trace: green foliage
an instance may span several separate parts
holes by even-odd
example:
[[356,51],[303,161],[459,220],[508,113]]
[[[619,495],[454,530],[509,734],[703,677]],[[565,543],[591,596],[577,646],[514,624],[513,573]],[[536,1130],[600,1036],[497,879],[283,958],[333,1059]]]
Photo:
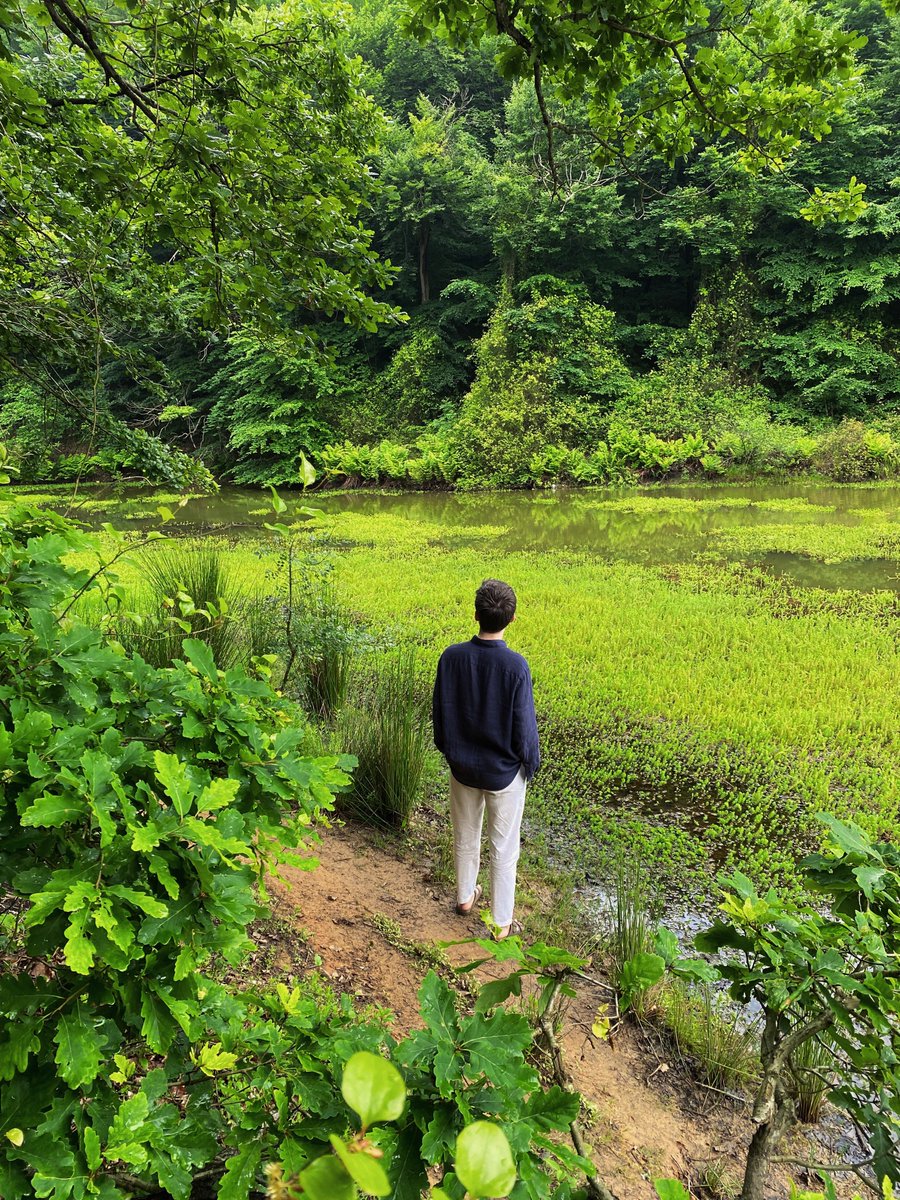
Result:
[[454,478],[451,443],[448,436],[437,433],[427,433],[417,438],[413,446],[409,447],[386,439],[374,446],[357,444],[349,441],[339,444],[327,445],[316,458],[326,477],[340,483],[381,483],[404,484],[421,487],[452,482]]
[[823,439],[816,452],[815,458],[816,466],[825,473],[841,481],[853,482],[876,478],[881,478],[900,473],[900,442],[889,433],[870,428],[855,420],[846,420]]
[[358,760],[352,789],[343,802],[348,811],[377,825],[404,828],[419,798],[430,737],[427,719],[428,707],[419,676],[415,648],[376,657],[360,677],[355,701],[342,712],[339,728],[340,740]]
[[217,665],[225,669],[235,666],[250,668],[255,658],[273,651],[278,641],[276,608],[272,599],[248,593],[215,543],[191,541],[174,542],[145,553],[142,558],[143,588],[127,602],[130,612],[116,623],[116,636],[131,654],[138,654],[153,666],[165,667],[182,657],[182,641],[187,636],[207,644]]
[[[194,1170],[232,1145],[223,1194],[242,1198],[252,1184],[265,1145],[241,1132],[259,1126],[272,1084],[267,1055],[278,1058],[278,1042],[299,1049],[289,1030],[269,1021],[277,1001],[233,997],[215,977],[223,962],[238,964],[250,946],[245,929],[260,911],[255,888],[277,861],[304,854],[311,823],[347,779],[337,758],[302,758],[303,720],[300,713],[241,667],[220,671],[207,644],[186,637],[183,660],[157,669],[71,616],[74,601],[94,596],[104,605],[122,601],[121,591],[101,556],[100,568],[74,565],[68,556],[99,554],[91,540],[56,515],[20,508],[0,519],[0,676],[0,883],[24,914],[8,948],[47,965],[43,975],[15,967],[0,979],[0,1004],[7,1033],[0,1045],[0,1107],[4,1126],[26,1130],[22,1143],[3,1139],[3,1195],[59,1198],[121,1194],[109,1177],[124,1169],[185,1200]],[[229,1069],[247,1054],[255,1059],[257,1101],[249,1105]],[[192,1101],[184,1111],[174,1102],[172,1088],[184,1076]],[[313,1004],[304,1013],[308,1029],[317,1031],[323,1015]],[[285,1079],[301,1070],[299,1057],[281,1061]],[[321,1041],[317,1053],[324,1062],[334,1048]]]
[[[102,607],[122,602],[123,592],[102,555],[99,571],[71,560],[100,554],[97,544],[58,516],[15,507],[0,518],[0,882],[18,918],[0,926],[5,972],[0,979],[0,1178],[5,1199],[69,1200],[120,1196],[154,1187],[186,1200],[201,1168],[217,1178],[221,1200],[243,1200],[257,1189],[263,1163],[281,1162],[268,1176],[273,1196],[298,1184],[311,1197],[382,1195],[425,1186],[427,1166],[444,1167],[444,1186],[456,1200],[462,1195],[455,1159],[472,1195],[491,1197],[520,1179],[524,1195],[566,1198],[587,1164],[547,1138],[570,1123],[579,1099],[558,1089],[542,1092],[538,1073],[526,1063],[534,1038],[525,1018],[484,1003],[468,1016],[457,1013],[455,994],[432,973],[421,987],[424,1028],[397,1045],[379,1023],[362,1021],[314,977],[261,992],[236,990],[223,983],[223,967],[237,970],[250,947],[246,926],[260,914],[265,876],[282,860],[306,865],[312,825],[347,781],[342,759],[302,757],[303,716],[261,680],[236,667],[222,671],[204,642],[185,637],[182,661],[157,669],[72,617],[73,604],[94,596]],[[560,962],[559,952],[544,947],[540,961]]]
[[659,1015],[679,1054],[685,1057],[700,1077],[712,1087],[747,1092],[759,1079],[759,1029],[740,1009],[730,1004],[708,983],[693,984],[673,979],[665,982],[659,991],[658,1004]]
[[416,103],[417,112],[407,113],[408,127],[394,126],[389,132],[381,155],[380,170],[384,190],[380,198],[386,219],[409,247],[417,277],[420,303],[427,304],[432,296],[430,261],[433,237],[452,235],[456,223],[467,218],[477,227],[487,216],[487,206],[477,202],[488,193],[489,166],[477,144],[458,120],[455,105],[445,103],[441,108],[421,94]]
[[[137,271],[147,310],[159,314],[173,304],[207,330],[234,313],[259,324],[279,326],[279,314],[305,285],[311,305],[321,311],[345,310],[361,323],[376,321],[387,311],[361,291],[388,278],[369,253],[369,240],[354,216],[370,182],[362,159],[379,124],[374,108],[357,87],[358,67],[340,52],[343,14],[315,3],[254,13],[203,0],[186,7],[159,0],[139,30],[126,30],[100,6],[86,8],[78,31],[64,20],[54,25],[48,8],[38,0],[18,9],[5,28],[9,46],[47,45],[45,55],[11,55],[3,86],[7,102],[3,177],[20,258],[8,257],[3,265],[4,327],[9,339],[26,337],[46,349],[68,329],[75,337],[72,353],[92,343],[97,317],[105,323],[135,301],[126,288]],[[55,241],[62,235],[68,240],[65,269],[85,290],[67,287]],[[15,284],[29,287],[31,318],[13,308]],[[223,92],[220,81],[228,76],[236,86]],[[39,315],[46,319],[46,330],[36,334]],[[308,119],[296,122],[301,107]]]
[[453,405],[456,398],[466,385],[467,373],[463,357],[437,329],[421,325],[413,329],[394,354],[388,366],[379,376],[376,384],[381,394],[382,405],[391,415],[393,428],[399,431],[407,428],[420,427],[443,416]]
[[228,473],[237,483],[281,485],[300,483],[299,466],[301,454],[313,454],[332,437],[333,400],[334,383],[324,348],[268,347],[248,336],[231,339],[221,364],[204,389],[214,398],[207,421],[207,429],[220,440],[220,459],[228,465]]
[[[507,1137],[519,1180],[517,1192],[523,1196],[570,1196],[569,1185],[593,1167],[551,1136],[554,1131],[567,1131],[579,1111],[579,1097],[556,1087],[541,1092],[538,1074],[527,1058],[533,1035],[524,1016],[498,1008],[466,1016],[458,1014],[451,989],[431,971],[418,992],[426,1028],[412,1033],[398,1049],[398,1060],[404,1068],[410,1092],[408,1134],[423,1162],[437,1165],[450,1160],[450,1148],[457,1145],[463,1124],[461,1113],[476,1121],[496,1121]],[[456,1200],[462,1200],[465,1188],[457,1173],[445,1173],[442,1186]],[[561,952],[537,945],[533,950],[551,959]],[[512,960],[522,957],[520,949],[510,946]],[[478,1169],[467,1157],[466,1166]],[[485,1189],[485,1196],[499,1194]]]
[[522,284],[523,304],[513,305],[508,297],[502,299],[478,345],[476,378],[451,431],[459,485],[465,488],[489,486],[521,486],[528,482],[528,469],[532,456],[549,444],[585,449],[595,444],[605,427],[605,418],[615,398],[630,386],[629,374],[612,343],[613,315],[588,301],[578,290],[557,280],[541,278]]
[[467,1192],[474,1196],[487,1197],[506,1197],[516,1183],[516,1169],[506,1136],[498,1126],[488,1121],[478,1121],[463,1129],[457,1139],[455,1170],[458,1179]]
[[286,663],[282,687],[296,687],[305,710],[326,721],[331,721],[343,706],[348,692],[353,666],[360,652],[370,648],[371,641],[339,600],[332,581],[327,576],[309,570],[301,573],[294,591],[290,617],[278,646]]
[[[728,24],[709,31],[710,11],[695,0],[685,0],[675,9],[661,2],[646,10],[639,25],[605,10],[585,14],[552,0],[545,0],[526,12],[441,0],[416,0],[409,18],[409,28],[424,40],[440,29],[459,47],[479,40],[485,33],[505,35],[506,43],[497,60],[505,77],[547,78],[565,98],[583,100],[597,145],[596,156],[606,163],[633,154],[637,146],[669,163],[727,131],[745,140],[748,166],[789,156],[808,133],[821,138],[852,96],[856,77],[855,52],[865,40],[804,6],[773,3],[755,6],[751,14],[735,5]],[[651,87],[653,103],[646,102]]]
[[[716,966],[716,974],[729,983],[731,996],[744,1005],[753,999],[760,1007],[763,1023],[761,1050],[762,1075],[753,1110],[757,1128],[750,1146],[742,1194],[749,1197],[762,1196],[772,1156],[795,1121],[803,1076],[811,1070],[810,1044],[826,1033],[831,1047],[832,1084],[825,1083],[826,1096],[864,1130],[872,1149],[871,1168],[875,1180],[900,1178],[900,1161],[897,1156],[897,1126],[900,1109],[900,989],[895,968],[900,903],[900,853],[892,842],[874,842],[856,825],[827,816],[828,835],[823,851],[806,857],[802,865],[806,883],[827,906],[824,914],[806,898],[790,902],[771,890],[762,896],[743,873],[725,879],[720,918],[694,940],[697,950],[708,953],[730,952]],[[679,962],[666,964],[677,975]]]

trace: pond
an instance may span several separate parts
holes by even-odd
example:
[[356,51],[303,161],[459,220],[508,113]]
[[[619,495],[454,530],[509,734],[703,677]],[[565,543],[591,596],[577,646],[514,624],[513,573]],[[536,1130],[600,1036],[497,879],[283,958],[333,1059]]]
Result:
[[[860,821],[873,834],[893,836],[900,825],[900,671],[897,661],[900,602],[900,486],[846,486],[793,482],[480,494],[352,492],[284,493],[287,522],[306,505],[325,511],[326,553],[345,613],[378,634],[379,644],[415,644],[425,679],[444,646],[471,635],[473,588],[489,574],[512,581],[523,602],[510,641],[531,663],[546,759],[530,793],[531,829],[556,860],[575,863],[588,883],[604,879],[622,853],[649,864],[666,894],[688,901],[708,890],[711,870],[737,866],[761,881],[792,881],[800,858],[822,834],[816,814],[826,812]],[[188,537],[221,533],[228,564],[249,589],[275,587],[279,558],[276,539],[263,528],[273,518],[269,491],[228,488],[178,507],[178,498],[145,489],[83,488],[72,505],[70,488],[19,494],[97,525],[107,520],[130,529],[160,526],[159,504],[176,510],[167,531]],[[131,587],[140,567],[122,562]]]
[[[570,550],[648,566],[689,561],[699,554],[712,553],[730,560],[758,563],[775,576],[784,576],[805,587],[867,591],[885,589],[900,593],[900,487],[885,485],[857,487],[789,482],[698,486],[674,485],[624,491],[603,489],[461,494],[449,493],[318,492],[303,498],[285,492],[289,516],[306,503],[332,513],[388,515],[443,528],[448,545],[465,545],[468,529],[488,525],[501,528],[497,550]],[[192,499],[177,513],[178,526],[199,531],[257,529],[271,517],[268,492],[225,487],[217,495]],[[69,512],[89,522],[108,520],[126,527],[145,527],[157,523],[153,493],[141,489],[111,490],[98,485],[86,488]]]

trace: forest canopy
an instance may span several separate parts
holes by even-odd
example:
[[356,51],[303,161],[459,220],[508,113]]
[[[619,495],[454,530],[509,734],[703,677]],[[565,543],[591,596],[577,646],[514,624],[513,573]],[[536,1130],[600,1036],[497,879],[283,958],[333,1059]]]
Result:
[[897,20],[880,4],[723,3],[710,12],[701,2],[580,10],[545,0],[521,6],[365,0],[353,10],[313,0],[238,8],[211,0],[106,5],[82,0],[32,0],[4,11],[0,76],[3,237],[0,247],[0,429],[28,478],[46,479],[119,472],[198,481],[206,467],[237,482],[292,482],[301,453],[347,477],[355,473],[330,446],[392,441],[439,462],[420,482],[519,483],[537,480],[472,458],[490,369],[519,392],[491,392],[492,414],[519,441],[516,411],[546,411],[526,432],[530,446],[588,455],[629,431],[666,439],[700,435],[712,470],[736,437],[759,444],[786,423],[819,440],[842,417],[866,423],[843,436],[871,458],[872,438],[890,438],[898,403],[897,290]]

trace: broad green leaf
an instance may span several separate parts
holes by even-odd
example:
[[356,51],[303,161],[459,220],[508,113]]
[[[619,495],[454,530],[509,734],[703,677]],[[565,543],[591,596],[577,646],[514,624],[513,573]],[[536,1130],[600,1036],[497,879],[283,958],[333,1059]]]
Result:
[[623,965],[620,976],[620,986],[626,999],[630,998],[639,992],[652,986],[661,979],[665,971],[665,961],[660,955],[642,952],[627,960]]
[[720,978],[720,972],[714,965],[704,960],[696,959],[692,960],[680,958],[671,963],[671,972],[675,977],[696,982],[712,983]]
[[524,1113],[529,1122],[539,1129],[546,1130],[566,1130],[578,1117],[581,1099],[577,1093],[570,1092],[555,1085],[546,1090],[540,1089],[533,1093],[524,1108]]
[[516,972],[503,979],[492,981],[482,986],[479,991],[475,1006],[476,1012],[484,1012],[500,1004],[512,995],[521,996],[521,974]]
[[59,827],[76,820],[83,819],[87,811],[86,804],[81,797],[70,795],[57,795],[45,794],[37,798],[22,815],[20,819],[22,825],[32,827]]
[[14,1127],[5,1131],[5,1136],[14,1146],[19,1147],[23,1145],[25,1138],[24,1132],[20,1128]]
[[84,936],[82,931],[89,916],[88,910],[84,910],[80,913],[76,913],[67,928],[64,955],[67,965],[77,974],[88,975],[94,962],[95,952],[92,943]]
[[154,763],[156,775],[171,800],[179,816],[183,818],[190,810],[194,799],[194,790],[185,764],[174,754],[168,754],[157,750],[154,754]]
[[317,475],[316,470],[306,457],[305,453],[301,451],[299,461],[299,477],[304,489],[310,486],[315,482]]
[[329,1139],[336,1154],[343,1164],[347,1172],[362,1191],[367,1194],[382,1197],[390,1195],[392,1188],[384,1169],[374,1157],[363,1149],[355,1152],[333,1133]]
[[17,1073],[26,1071],[30,1056],[40,1050],[41,1042],[37,1032],[39,1018],[32,1018],[14,1023],[5,1021],[5,1035],[0,1042],[0,1080],[11,1080]]
[[459,1031],[454,993],[442,979],[433,971],[429,971],[422,984],[418,993],[422,1015],[429,1029],[437,1039],[455,1042]]
[[146,1151],[141,1148],[145,1123],[149,1113],[149,1101],[147,1095],[141,1091],[121,1103],[109,1129],[105,1154],[106,1160],[118,1160],[138,1165],[142,1157],[146,1162]]
[[225,1172],[220,1182],[217,1195],[220,1200],[245,1200],[255,1184],[262,1153],[262,1147],[258,1141],[247,1141],[235,1154],[227,1160]]
[[169,909],[167,905],[148,893],[139,889],[121,885],[114,885],[107,890],[109,894],[126,901],[148,915],[162,919],[168,915]]
[[236,779],[217,778],[204,788],[197,802],[198,812],[213,811],[232,805],[240,788],[240,781]]
[[502,1086],[509,1072],[515,1073],[532,1038],[531,1028],[526,1018],[520,1014],[509,1013],[501,1009],[488,1014],[478,1014],[463,1022],[460,1037],[460,1046],[468,1056],[472,1073],[483,1073],[497,1086]]
[[451,1150],[455,1141],[458,1110],[456,1104],[447,1105],[441,1104],[437,1108],[427,1127],[421,1143],[421,1156],[427,1163],[436,1164],[444,1161],[445,1152]]
[[54,1038],[57,1048],[55,1059],[62,1079],[72,1088],[80,1088],[92,1082],[99,1072],[105,1038],[97,1029],[88,1015],[89,1009],[76,1001],[71,1011],[66,1011],[61,1015]]
[[406,1088],[402,1077],[396,1067],[381,1056],[361,1050],[349,1059],[344,1069],[341,1087],[342,1094],[346,1102],[360,1117],[364,1128],[370,1127],[373,1123],[398,1119],[402,1113],[406,1103]]
[[182,641],[182,649],[187,659],[197,670],[201,674],[212,682],[218,682],[218,673],[212,651],[206,643],[194,638],[187,638]]
[[352,1180],[340,1160],[333,1153],[316,1159],[299,1174],[298,1179],[303,1189],[303,1195],[311,1200],[356,1200],[356,1189]]
[[270,484],[270,490],[272,498],[272,510],[279,515],[287,511],[287,505],[278,494],[275,487]]
[[871,866],[858,866],[853,869],[853,874],[865,896],[871,901],[875,899],[875,887],[888,874],[885,868]]
[[829,828],[831,835],[831,841],[840,849],[849,854],[860,855],[868,858],[872,856],[873,847],[871,842],[860,828],[851,822],[843,822],[833,816],[820,814],[819,819]]
[[204,1074],[211,1076],[219,1071],[230,1069],[236,1065],[238,1058],[236,1054],[224,1051],[220,1042],[202,1046],[199,1052],[192,1052],[191,1057],[192,1061],[196,1063]]
[[675,1179],[667,1178],[653,1181],[655,1190],[660,1200],[691,1200],[691,1195],[681,1182]]
[[506,1136],[498,1125],[484,1121],[477,1121],[462,1130],[457,1139],[454,1163],[455,1171],[460,1181],[471,1195],[479,1199],[507,1197],[516,1183],[516,1170],[511,1150]]
[[656,931],[653,948],[654,952],[665,960],[667,965],[672,963],[678,957],[679,949],[678,939],[671,930],[661,927]]

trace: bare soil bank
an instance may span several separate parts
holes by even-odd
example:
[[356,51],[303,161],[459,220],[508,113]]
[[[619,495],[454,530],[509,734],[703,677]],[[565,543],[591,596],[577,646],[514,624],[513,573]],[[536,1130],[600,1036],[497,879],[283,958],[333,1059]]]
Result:
[[[290,870],[272,887],[279,935],[273,966],[291,972],[317,954],[324,972],[336,990],[351,994],[358,1004],[389,1008],[397,1015],[391,1028],[398,1037],[420,1023],[416,993],[422,978],[434,963],[434,943],[485,932],[478,918],[460,918],[452,912],[453,896],[434,880],[429,864],[402,859],[363,830],[345,827],[327,832],[319,852],[319,868],[310,872]],[[587,1104],[587,1133],[601,1176],[621,1200],[645,1200],[653,1195],[653,1178],[678,1176],[703,1195],[702,1181],[708,1168],[725,1169],[736,1181],[752,1129],[748,1107],[699,1087],[683,1069],[639,1031],[625,1028],[611,1043],[595,1039],[589,1031],[597,1009],[609,996],[598,984],[578,980],[578,995],[567,1011],[562,1038],[566,1064]],[[474,957],[469,947],[452,947],[445,952],[448,962],[458,966]],[[772,1195],[786,1196],[787,1181],[773,1179]]]

